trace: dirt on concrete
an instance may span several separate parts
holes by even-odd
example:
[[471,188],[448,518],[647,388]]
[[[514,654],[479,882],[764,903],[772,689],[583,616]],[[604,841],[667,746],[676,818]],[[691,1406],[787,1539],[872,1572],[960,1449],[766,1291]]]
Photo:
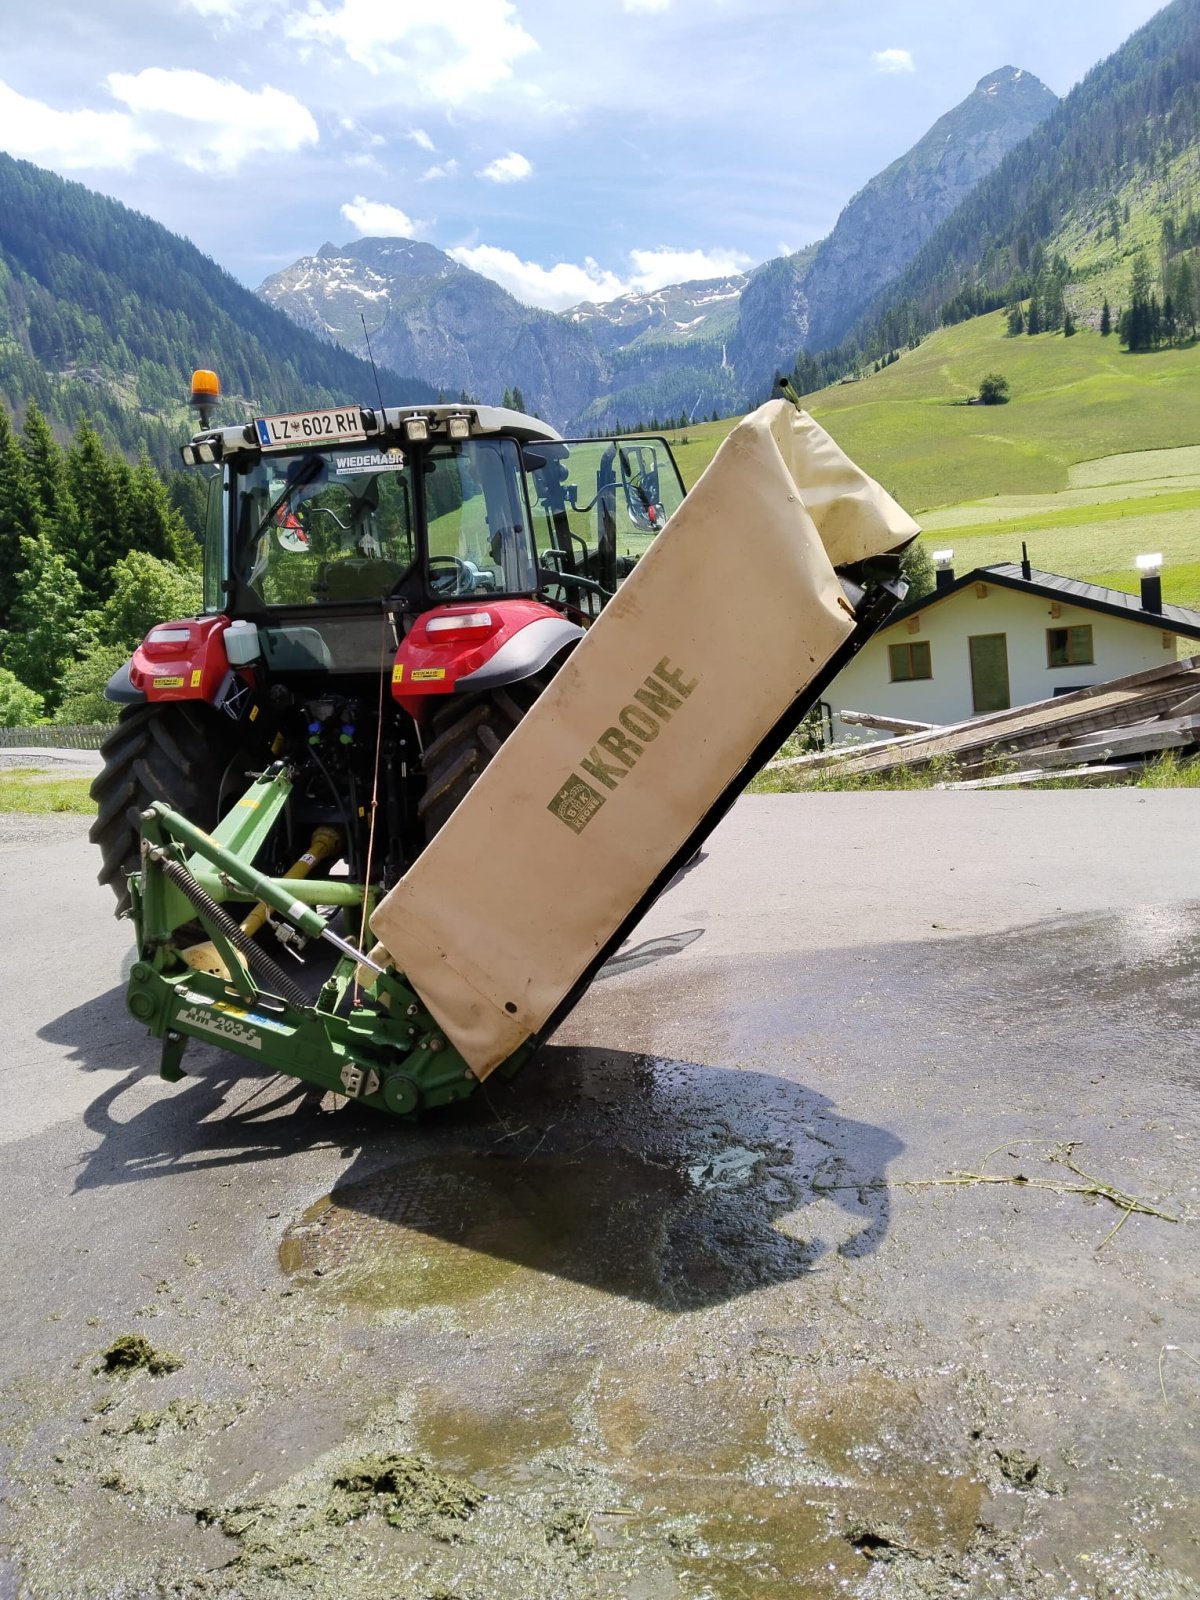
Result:
[[[658,952],[600,983],[532,1068],[453,1115],[402,1127],[198,1051],[177,1089],[157,1083],[149,1050],[134,1040],[125,1076],[112,1073],[122,1019],[115,989],[45,1024],[80,1072],[98,1062],[101,1087],[84,1114],[6,1147],[7,1268],[0,1287],[0,1596],[34,1600],[122,1600],[134,1596],[421,1600],[782,1600],[1028,1597],[1032,1600],[1183,1600],[1200,1595],[1200,1323],[1197,1033],[1200,902],[1185,900],[1043,916],[951,936],[799,945],[738,955],[721,833],[713,845],[722,902],[711,903],[702,865],[663,900],[640,941]],[[106,1370],[105,1352],[131,1336],[182,1360],[175,1371]],[[988,840],[999,873],[1024,871],[1017,834]],[[932,882],[923,910],[930,923],[953,921],[953,889]]]

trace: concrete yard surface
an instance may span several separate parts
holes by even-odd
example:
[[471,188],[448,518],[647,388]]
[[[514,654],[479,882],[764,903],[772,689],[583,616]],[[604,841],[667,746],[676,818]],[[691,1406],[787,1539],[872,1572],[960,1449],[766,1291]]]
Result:
[[1193,791],[825,794],[744,798],[552,1040],[513,1084],[487,1083],[465,1109],[409,1126],[192,1045],[179,1086],[157,1078],[157,1047],[123,1011],[130,926],[113,922],[81,818],[0,818],[0,910],[6,1038],[1,1060],[0,1600],[127,1600],[141,1596],[421,1600],[817,1600],[965,1596],[1161,1600],[1200,1595],[1200,992],[1200,802]]

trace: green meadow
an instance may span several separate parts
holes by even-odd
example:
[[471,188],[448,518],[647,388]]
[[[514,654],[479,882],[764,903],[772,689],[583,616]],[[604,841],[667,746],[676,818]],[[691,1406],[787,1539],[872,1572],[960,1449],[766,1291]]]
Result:
[[[920,522],[930,548],[953,548],[955,570],[1020,559],[1024,540],[1034,567],[1129,590],[1137,590],[1136,554],[1162,551],[1165,600],[1200,607],[1200,346],[1129,356],[1115,337],[1084,329],[1068,340],[1060,334],[1008,337],[998,312],[936,333],[883,371],[806,397],[805,405],[855,461],[879,480]],[[677,451],[686,482],[693,483],[733,423],[727,421],[691,429]],[[1011,399],[1002,406],[967,405],[989,371],[1008,378]]]

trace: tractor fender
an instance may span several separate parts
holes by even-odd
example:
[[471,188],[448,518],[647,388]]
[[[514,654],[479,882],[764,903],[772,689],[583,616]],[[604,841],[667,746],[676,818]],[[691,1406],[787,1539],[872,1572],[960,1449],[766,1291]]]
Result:
[[457,680],[455,692],[489,691],[524,679],[536,673],[562,651],[583,636],[584,629],[562,617],[548,617],[531,623],[503,644],[493,657],[482,666]]
[[[232,670],[225,650],[224,635],[230,619],[222,614],[157,623],[137,649],[126,669],[130,689],[151,703],[188,700],[200,700],[215,703]],[[118,673],[110,683],[111,688],[122,674]]]
[[563,650],[577,642],[585,630],[542,602],[522,598],[491,600],[481,595],[478,600],[439,607],[418,617],[397,650],[392,671],[392,697],[418,721],[431,706],[433,697],[492,690],[531,677]]
[[115,671],[108,681],[103,692],[103,699],[122,705],[135,705],[145,703],[147,698],[145,691],[132,685],[130,673],[132,660],[126,662]]

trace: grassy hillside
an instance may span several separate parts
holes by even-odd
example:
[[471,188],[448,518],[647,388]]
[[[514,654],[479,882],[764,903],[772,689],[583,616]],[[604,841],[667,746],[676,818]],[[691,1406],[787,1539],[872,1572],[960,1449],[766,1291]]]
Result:
[[[1071,466],[1115,454],[1200,444],[1200,348],[1174,349],[1130,356],[1115,339],[1084,329],[1068,340],[1060,334],[1006,337],[1004,318],[998,312],[933,333],[919,348],[877,374],[806,396],[805,405],[851,456],[880,480],[912,514],[989,496],[1055,492],[1068,487]],[[693,482],[733,424],[728,421],[691,428],[677,452],[687,481]],[[1007,405],[987,407],[965,405],[989,371],[1007,376],[1012,397]]]
[[[994,313],[933,334],[919,348],[876,375],[811,396],[806,404],[852,456],[866,467],[913,513],[984,496],[1056,491],[1068,487],[1068,469],[1076,463],[1114,454],[1200,443],[1200,348],[1178,349],[1129,356],[1115,339],[1084,329],[1068,340],[1060,334],[1006,337],[1004,318]],[[1010,403],[996,408],[964,405],[986,373],[1001,372],[1010,383]]]
[[[1130,356],[1115,339],[1084,329],[1068,340],[1057,334],[1008,338],[998,313],[934,333],[921,346],[878,374],[808,396],[805,405],[847,451],[923,523],[927,544],[954,548],[956,569],[1019,558],[1023,538],[1035,566],[1127,589],[1137,588],[1132,558],[1141,551],[1164,552],[1163,594],[1169,601],[1200,606],[1200,347]],[[687,483],[693,483],[733,423],[727,421],[691,429],[676,450]],[[1012,398],[1005,406],[967,406],[983,375],[994,370],[1008,377]]]
[[1061,254],[1069,263],[1072,282],[1066,293],[1067,303],[1078,319],[1097,324],[1101,305],[1106,296],[1114,314],[1126,302],[1134,256],[1141,250],[1155,267],[1160,261],[1164,219],[1181,219],[1200,210],[1200,139],[1157,166],[1138,168],[1106,193],[1093,190],[1079,200],[1046,247],[1049,255]]

